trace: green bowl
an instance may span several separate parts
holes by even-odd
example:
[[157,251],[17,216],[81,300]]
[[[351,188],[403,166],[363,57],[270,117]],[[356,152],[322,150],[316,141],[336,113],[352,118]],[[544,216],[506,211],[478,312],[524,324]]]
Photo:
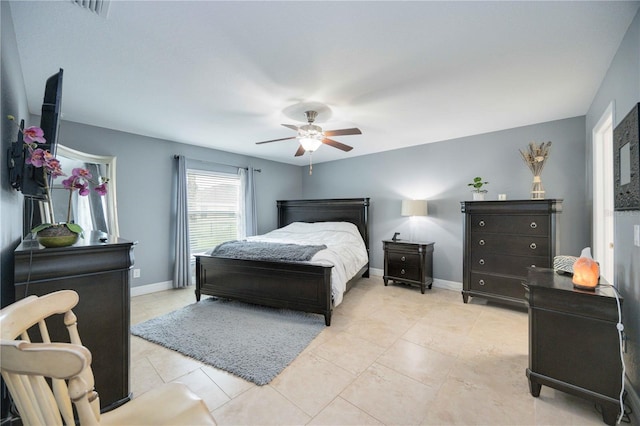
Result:
[[38,236],[37,239],[39,243],[45,247],[50,248],[61,247],[65,247],[73,245],[78,239],[78,234],[72,233],[71,235],[53,236]]

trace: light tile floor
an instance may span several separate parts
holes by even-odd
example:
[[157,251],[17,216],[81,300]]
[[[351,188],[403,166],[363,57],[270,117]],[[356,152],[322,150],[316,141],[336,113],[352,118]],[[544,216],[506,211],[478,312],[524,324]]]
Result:
[[[421,295],[419,288],[392,284],[384,287],[381,277],[360,280],[334,312],[332,323],[278,376],[269,385],[259,386],[134,336],[131,337],[131,368],[132,390],[135,397],[165,382],[182,381],[203,398],[219,425],[442,425],[446,424],[527,425],[603,425],[601,417],[592,403],[543,386],[540,398],[530,396],[525,372],[528,362],[528,320],[526,311],[487,303],[474,297],[465,305],[459,292],[435,288]],[[134,324],[196,302],[192,288],[159,292],[132,298],[131,319]]]

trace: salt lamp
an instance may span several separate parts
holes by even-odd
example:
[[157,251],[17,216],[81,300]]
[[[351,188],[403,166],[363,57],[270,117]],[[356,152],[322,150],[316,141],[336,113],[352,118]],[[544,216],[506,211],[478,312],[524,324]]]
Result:
[[574,286],[579,289],[594,290],[598,284],[599,278],[599,265],[591,256],[590,248],[584,248],[580,257],[576,260],[573,266],[573,279],[572,279]]

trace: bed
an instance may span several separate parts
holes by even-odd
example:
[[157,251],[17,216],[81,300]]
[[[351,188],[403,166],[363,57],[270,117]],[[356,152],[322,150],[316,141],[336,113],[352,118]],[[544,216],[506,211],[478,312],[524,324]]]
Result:
[[[332,292],[332,265],[326,263],[255,260],[239,259],[206,255],[196,255],[196,300],[200,301],[201,295],[207,295],[238,300],[249,303],[321,314],[324,315],[326,325],[330,327],[332,311],[336,304]],[[359,269],[353,277],[348,277],[344,287],[345,294],[359,278],[369,276],[369,243],[368,216],[369,198],[351,198],[347,199],[297,200],[277,201],[278,229],[299,222],[305,223],[326,222],[348,222],[354,224],[362,237],[367,253],[366,264]]]

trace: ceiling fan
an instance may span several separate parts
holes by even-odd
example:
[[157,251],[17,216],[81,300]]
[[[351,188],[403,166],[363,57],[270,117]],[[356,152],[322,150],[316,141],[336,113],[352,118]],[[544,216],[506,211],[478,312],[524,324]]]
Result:
[[293,139],[298,139],[300,144],[295,154],[296,157],[302,155],[306,152],[314,152],[320,145],[325,144],[346,152],[352,150],[352,147],[327,137],[361,134],[362,133],[358,128],[354,128],[323,131],[321,127],[313,124],[318,114],[317,111],[309,110],[304,112],[308,123],[307,125],[298,126],[287,124],[281,124],[284,126],[298,132],[296,136],[265,141],[255,143],[262,144]]

